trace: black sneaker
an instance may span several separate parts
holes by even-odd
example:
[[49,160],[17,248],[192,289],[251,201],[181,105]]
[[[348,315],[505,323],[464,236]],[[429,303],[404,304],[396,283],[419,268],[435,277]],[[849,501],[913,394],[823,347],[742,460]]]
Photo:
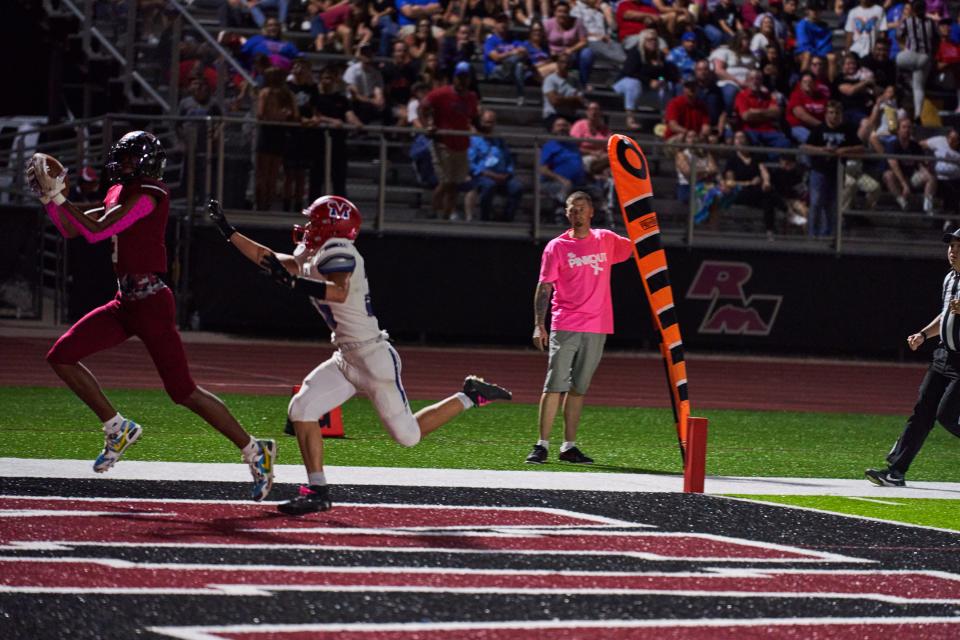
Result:
[[470,398],[476,406],[483,406],[495,400],[512,400],[512,393],[506,389],[492,383],[489,383],[474,375],[470,375],[465,378],[462,391],[466,395]]
[[585,455],[575,446],[567,450],[559,453],[558,458],[559,460],[576,464],[589,464],[593,463],[593,460]]
[[889,469],[867,469],[864,474],[868,480],[875,485],[880,486],[886,486],[901,487],[905,486],[905,480],[904,475],[896,471]]
[[329,491],[328,486],[309,485],[311,486],[300,486],[300,495],[296,498],[286,502],[282,503],[277,506],[278,511],[287,515],[297,516],[306,514],[326,511],[332,508],[332,504],[329,497]]
[[530,454],[526,457],[525,462],[529,464],[543,464],[547,461],[548,452],[547,448],[541,445],[537,444],[533,448]]

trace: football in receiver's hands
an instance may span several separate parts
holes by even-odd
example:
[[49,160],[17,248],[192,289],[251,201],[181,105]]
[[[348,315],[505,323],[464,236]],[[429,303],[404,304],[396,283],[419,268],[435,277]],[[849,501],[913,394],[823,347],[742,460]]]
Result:
[[63,165],[55,157],[41,153],[35,153],[27,163],[26,172],[28,183],[31,188],[38,196],[50,199],[58,192],[65,197],[68,193],[67,172]]

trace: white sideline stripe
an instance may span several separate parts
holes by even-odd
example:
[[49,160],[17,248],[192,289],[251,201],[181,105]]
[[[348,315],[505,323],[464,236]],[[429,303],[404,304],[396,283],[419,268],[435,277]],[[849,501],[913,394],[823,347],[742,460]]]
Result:
[[339,623],[283,624],[178,626],[156,626],[147,628],[152,632],[183,640],[224,640],[222,634],[239,633],[303,633],[416,632],[518,629],[540,630],[579,628],[606,629],[653,628],[742,627],[798,626],[942,624],[960,625],[960,618],[921,616],[912,617],[806,618],[770,618],[736,619],[725,618],[630,620],[535,620],[484,622]]
[[[325,470],[330,484],[345,485],[459,487],[496,489],[568,490],[618,492],[682,492],[684,480],[682,475],[581,472],[566,472],[445,469],[327,466]],[[251,482],[247,465],[227,463],[150,462],[125,459],[105,475],[92,472],[92,460],[64,460],[0,458],[0,477],[22,478],[27,477],[39,478],[153,480],[165,481],[176,479],[195,481]],[[925,498],[960,499],[960,483],[942,482],[909,482],[907,487],[877,487],[864,479],[794,478],[772,477],[726,477],[706,476],[705,493],[711,494],[856,496],[874,498]],[[302,465],[275,465],[275,483],[300,484],[306,480]],[[285,449],[294,455],[293,441]]]

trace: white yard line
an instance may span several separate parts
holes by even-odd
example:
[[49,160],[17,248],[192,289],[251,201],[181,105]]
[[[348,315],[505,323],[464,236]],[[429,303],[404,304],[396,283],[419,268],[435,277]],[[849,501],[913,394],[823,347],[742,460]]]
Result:
[[[570,490],[620,492],[683,492],[683,475],[623,474],[609,473],[399,468],[328,466],[325,470],[330,484],[493,488],[499,489]],[[124,460],[106,474],[93,473],[91,460],[63,460],[0,458],[0,478],[47,478],[250,482],[249,470],[244,464],[214,463],[156,462]],[[784,495],[824,495],[871,498],[929,498],[960,499],[960,483],[936,482],[910,482],[903,488],[876,487],[863,479],[788,478],[760,477],[708,477],[704,483],[707,494]],[[276,465],[275,482],[297,484],[305,482],[305,472],[299,464]]]

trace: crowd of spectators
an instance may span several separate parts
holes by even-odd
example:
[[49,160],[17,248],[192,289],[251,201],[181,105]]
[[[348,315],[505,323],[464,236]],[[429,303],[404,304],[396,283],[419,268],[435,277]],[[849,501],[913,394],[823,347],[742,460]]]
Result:
[[[918,124],[927,132],[940,127],[940,113],[960,108],[960,87],[953,76],[960,61],[960,25],[950,19],[945,3],[861,0],[854,2],[839,0],[831,7],[814,0],[801,7],[793,0],[749,0],[738,6],[733,0],[703,3],[679,36],[661,23],[640,51],[653,51],[655,38],[666,38],[673,49],[656,45],[667,56],[668,72],[656,75],[661,82],[681,81],[679,95],[666,102],[664,136],[683,145],[717,141],[777,149],[798,148],[809,153],[790,161],[777,154],[752,154],[759,163],[757,172],[749,168],[748,155],[738,150],[723,169],[713,154],[695,153],[688,147],[677,157],[678,196],[684,200],[699,192],[697,220],[717,226],[723,210],[735,202],[760,203],[768,235],[772,238],[780,227],[770,203],[785,214],[780,219],[787,225],[804,223],[811,235],[832,235],[838,205],[848,210],[862,193],[864,208],[873,209],[885,191],[902,210],[956,215],[959,205],[951,195],[952,183],[935,174],[934,165],[953,166],[936,160],[862,158],[866,153],[955,157],[957,146],[946,142],[950,136],[928,135],[926,140],[916,139]],[[842,45],[824,15],[831,10],[844,34]],[[644,89],[658,89],[648,69],[641,83]],[[775,187],[763,164],[781,181]],[[629,109],[637,96],[625,93]],[[689,183],[693,166],[697,184]],[[687,79],[692,70],[696,85]]]
[[[543,145],[534,179],[541,180],[547,220],[571,189],[588,190],[602,210],[610,210],[609,170],[602,141],[610,134],[610,123],[600,104],[622,106],[616,120],[638,135],[654,133],[669,142],[666,156],[675,162],[678,198],[687,203],[693,197],[698,219],[717,229],[725,209],[738,203],[761,208],[768,236],[802,224],[814,236],[834,233],[836,205],[874,207],[885,194],[904,211],[958,214],[960,169],[949,162],[958,156],[958,135],[942,134],[938,113],[960,107],[960,27],[941,0],[838,0],[830,6],[820,0],[308,0],[305,14],[290,20],[287,0],[224,0],[220,18],[225,29],[261,28],[257,35],[223,38],[254,75],[256,86],[240,88],[263,123],[298,122],[305,127],[370,124],[463,130],[465,136],[429,136],[421,143],[432,159],[433,213],[438,217],[513,220],[526,187],[517,177],[515,154],[503,139],[465,135],[492,133],[497,112],[480,108],[480,81],[513,86],[518,107],[537,94],[545,133],[597,140],[580,143],[555,140]],[[282,170],[285,206],[318,192],[323,166],[303,152],[308,136],[265,124],[258,135],[257,208],[270,208]],[[311,66],[284,33],[287,28],[310,32],[308,51],[342,54],[342,60]],[[202,51],[181,72],[181,82],[213,84]],[[180,112],[201,111],[209,96],[192,88]],[[937,156],[928,161],[860,158],[867,153]],[[644,105],[664,114],[662,124],[654,129],[640,114]],[[731,151],[697,151],[702,143],[727,144]],[[335,192],[346,192],[342,174],[333,179]],[[806,155],[781,155],[784,149],[802,150]],[[747,152],[748,146],[769,148],[766,152]],[[325,92],[314,83],[326,77]]]

